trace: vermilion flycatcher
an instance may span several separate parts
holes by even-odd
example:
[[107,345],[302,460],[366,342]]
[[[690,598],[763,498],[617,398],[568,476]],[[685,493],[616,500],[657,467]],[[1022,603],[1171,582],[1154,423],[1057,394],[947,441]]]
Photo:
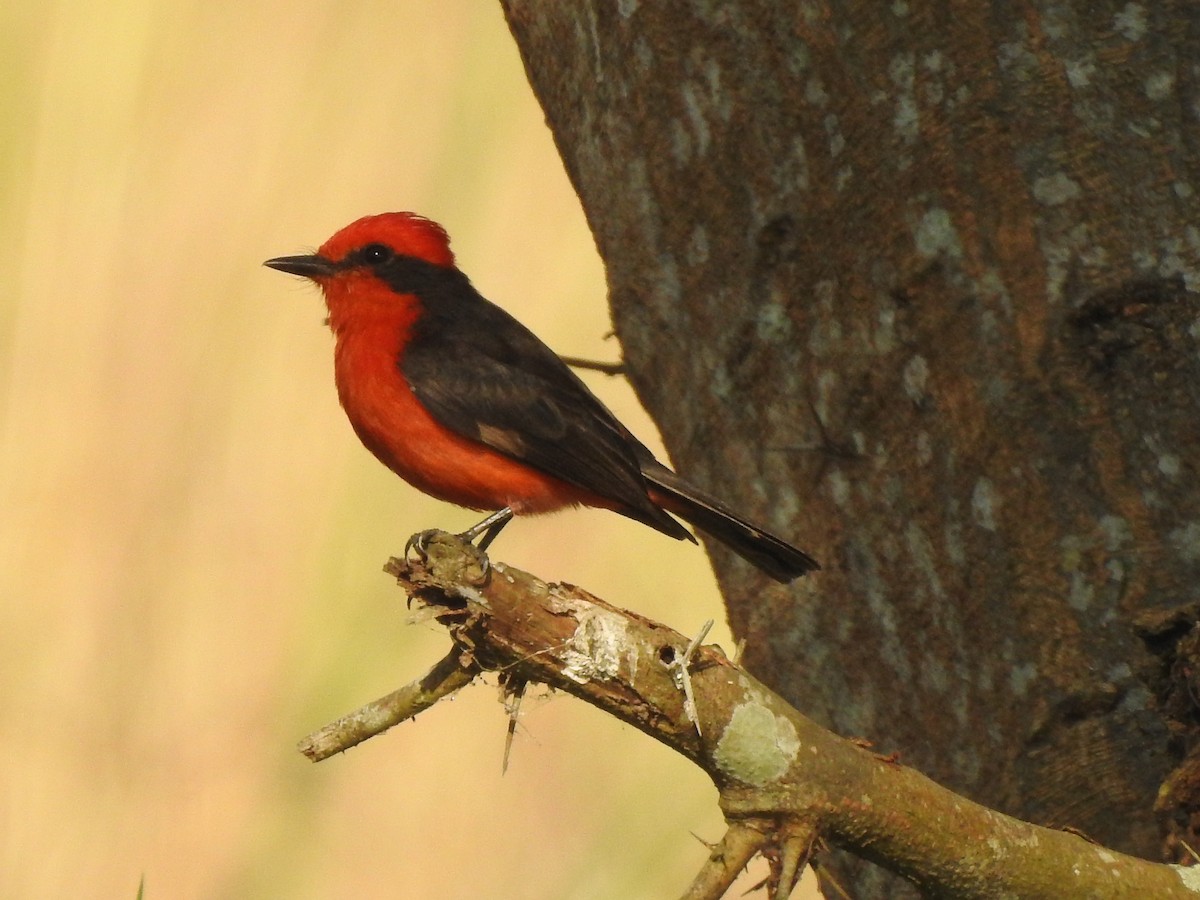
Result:
[[335,379],[341,403],[362,443],[390,469],[424,493],[461,506],[494,513],[464,535],[484,549],[514,514],[543,513],[575,505],[608,508],[678,539],[695,540],[670,512],[714,537],[777,580],[786,583],[818,567],[808,554],[739,516],[719,500],[693,486],[655,459],[551,349],[510,315],[481,296],[455,264],[447,234],[438,224],[410,212],[363,217],[335,234],[315,254],[269,259],[264,265],[313,280],[323,289],[335,338]]

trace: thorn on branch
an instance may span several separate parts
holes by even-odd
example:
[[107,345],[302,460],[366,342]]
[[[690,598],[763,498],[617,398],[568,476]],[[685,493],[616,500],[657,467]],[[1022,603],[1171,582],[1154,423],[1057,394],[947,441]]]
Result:
[[509,676],[503,680],[502,685],[503,702],[508,718],[502,762],[502,775],[507,772],[511,750],[517,726],[521,703],[525,694],[528,681],[520,676]]
[[691,660],[699,647],[713,626],[715,620],[709,619],[702,627],[699,633],[692,639],[682,655],[667,662],[667,668],[672,672],[672,676],[677,688],[681,689],[685,695],[684,712],[688,719],[695,727],[697,736],[703,737],[698,712],[696,707],[689,668]]

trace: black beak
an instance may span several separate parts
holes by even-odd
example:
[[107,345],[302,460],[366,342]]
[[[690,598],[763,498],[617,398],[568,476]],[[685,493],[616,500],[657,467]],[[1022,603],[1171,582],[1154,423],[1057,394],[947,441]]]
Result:
[[280,257],[267,260],[262,265],[287,273],[314,279],[332,276],[336,270],[335,264],[324,257],[315,255],[307,255]]

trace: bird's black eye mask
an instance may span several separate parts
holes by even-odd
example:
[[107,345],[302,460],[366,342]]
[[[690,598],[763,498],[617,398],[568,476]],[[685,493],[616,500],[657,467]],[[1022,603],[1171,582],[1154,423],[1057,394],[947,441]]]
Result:
[[386,245],[381,243],[372,243],[363,247],[356,252],[361,258],[362,263],[373,267],[385,264],[392,260],[396,255],[394,251]]
[[382,243],[371,243],[352,251],[335,264],[337,269],[344,270],[359,268],[368,268],[377,270],[393,261],[398,256],[393,249]]
[[337,270],[367,269],[389,285],[396,293],[426,295],[431,297],[467,283],[467,279],[455,267],[438,265],[416,257],[398,253],[386,244],[370,243],[349,253],[336,266]]

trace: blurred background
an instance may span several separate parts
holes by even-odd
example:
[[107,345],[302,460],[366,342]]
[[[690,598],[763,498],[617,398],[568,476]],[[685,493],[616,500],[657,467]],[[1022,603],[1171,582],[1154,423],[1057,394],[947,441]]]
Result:
[[[477,515],[423,498],[372,460],[345,423],[332,386],[332,342],[316,288],[260,266],[270,256],[308,251],[360,214],[411,208],[444,223],[474,283],[565,354],[613,360],[602,267],[497,5],[477,0],[223,3],[48,0],[0,6],[0,235],[4,262],[0,326],[0,897],[134,897],[144,877],[147,897],[628,898],[676,895],[723,830],[712,785],[679,757],[568,696],[528,699],[507,776],[500,773],[506,721],[492,680],[345,755],[313,766],[294,747],[307,732],[423,673],[448,647],[436,625],[408,625],[404,598],[380,567],[419,528],[466,528]],[[693,634],[708,617],[719,621],[711,639],[733,649],[704,553],[608,513],[574,512],[510,525],[492,555],[552,580],[567,580]],[[586,375],[596,391],[654,447],[657,436],[622,380]]]

